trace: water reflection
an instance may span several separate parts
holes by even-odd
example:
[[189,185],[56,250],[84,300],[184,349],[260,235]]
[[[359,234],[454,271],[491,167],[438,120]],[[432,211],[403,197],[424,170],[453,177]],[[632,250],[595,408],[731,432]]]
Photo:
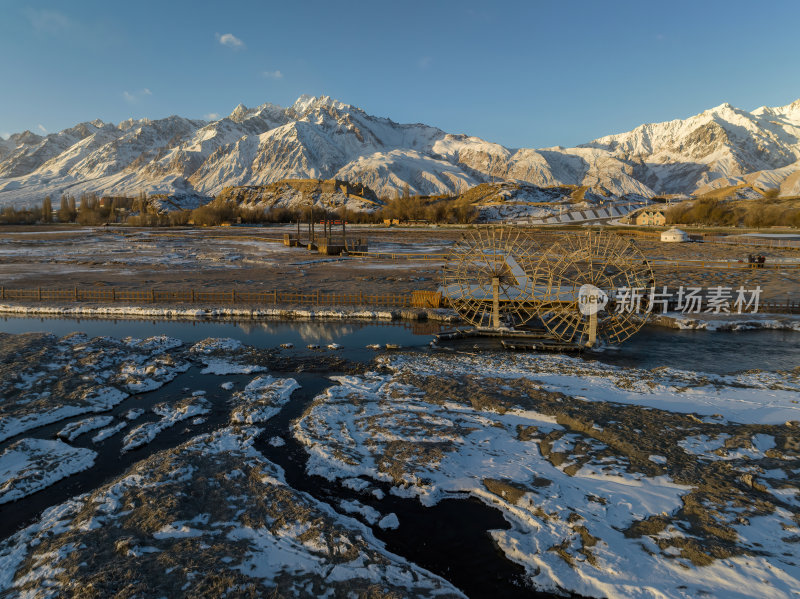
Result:
[[[421,321],[339,321],[321,320],[245,321],[225,320],[203,321],[176,321],[117,319],[81,319],[9,316],[0,319],[0,333],[46,332],[61,336],[76,332],[83,332],[90,336],[145,337],[164,334],[191,343],[210,337],[232,337],[252,346],[274,348],[286,343],[294,344],[301,352],[310,344],[324,346],[333,342],[343,346],[343,357],[355,360],[370,360],[375,353],[365,350],[367,345],[389,343],[417,349],[426,349],[434,334],[448,327],[435,322]],[[584,352],[583,358],[622,366],[649,369],[661,366],[723,374],[753,369],[768,370],[790,370],[800,365],[800,334],[793,331],[762,330],[737,332],[681,331],[655,327],[647,327],[638,334],[619,346],[599,352]],[[453,349],[501,350],[499,339],[467,339],[448,345]]]
[[391,343],[409,347],[420,347],[427,346],[433,334],[442,330],[443,326],[434,322],[403,321],[365,322],[349,321],[345,322],[325,320],[242,321],[230,320],[199,321],[112,319],[83,319],[35,317],[8,317],[0,319],[0,332],[13,333],[38,332],[50,333],[61,336],[76,332],[82,332],[90,336],[139,337],[166,335],[181,339],[188,343],[211,337],[232,337],[248,344],[260,347],[275,347],[288,342],[302,347],[308,344],[326,345],[335,342],[349,349],[359,348],[363,349],[366,345]]

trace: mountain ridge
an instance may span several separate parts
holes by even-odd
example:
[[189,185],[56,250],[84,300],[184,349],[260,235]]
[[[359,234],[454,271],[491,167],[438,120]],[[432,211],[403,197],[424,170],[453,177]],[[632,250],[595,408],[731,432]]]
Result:
[[640,125],[631,131],[604,136],[574,147],[510,148],[471,135],[450,133],[423,123],[399,124],[327,96],[303,96],[286,109],[268,102],[251,108],[239,103],[229,115],[215,120],[190,119],[176,115],[155,119],[128,119],[116,125],[97,119],[43,137],[27,130],[0,141],[0,205],[31,206],[47,195],[58,198],[62,193],[135,194],[142,190],[193,199],[210,198],[230,186],[265,185],[286,179],[336,179],[366,185],[383,198],[392,198],[406,191],[423,194],[461,193],[474,186],[495,180],[542,186],[576,185],[614,196],[690,195],[744,183],[778,191],[781,197],[800,193],[800,99],[781,107],[761,107],[749,113],[725,103],[688,118]]

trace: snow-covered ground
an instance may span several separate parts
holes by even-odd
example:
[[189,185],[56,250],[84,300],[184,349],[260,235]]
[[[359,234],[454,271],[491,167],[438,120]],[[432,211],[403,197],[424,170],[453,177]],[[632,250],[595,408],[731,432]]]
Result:
[[68,441],[72,441],[79,436],[90,431],[108,426],[114,420],[113,416],[99,416],[88,418],[70,423],[63,427],[57,434],[57,436]]
[[69,305],[30,305],[0,304],[0,314],[33,315],[44,315],[70,317],[138,318],[181,319],[193,320],[206,319],[266,320],[275,319],[322,320],[392,320],[411,317],[448,322],[460,322],[453,311],[441,309],[397,310],[383,309],[374,310],[321,308],[317,309],[293,309],[271,308],[259,309],[227,308],[199,309],[195,308],[124,306],[117,305],[99,306]]
[[[662,367],[646,371],[561,355],[433,350],[379,355],[376,366],[353,366],[316,397],[288,430],[272,430],[258,441],[281,455],[291,435],[308,451],[307,471],[338,482],[344,495],[323,502],[288,487],[280,469],[253,448],[257,425],[271,420],[285,408],[300,385],[286,374],[287,352],[253,348],[233,339],[211,338],[189,345],[168,337],[125,339],[0,334],[0,504],[21,498],[92,466],[105,441],[118,434],[126,461],[143,457],[122,476],[46,512],[39,521],[0,543],[0,596],[67,595],[93,581],[111,592],[144,579],[143,595],[164,596],[242,585],[256,595],[283,594],[347,595],[354,589],[394,589],[401,596],[459,596],[451,584],[386,551],[371,531],[413,528],[401,510],[387,505],[385,493],[430,505],[469,494],[502,513],[510,528],[489,531],[500,551],[524,568],[531,583],[541,590],[599,597],[789,597],[800,584],[796,540],[800,535],[800,491],[797,484],[800,444],[800,371],[751,371],[721,375]],[[206,392],[191,386],[150,408],[145,395],[190,368],[207,369],[212,363],[237,378],[207,378]],[[205,416],[223,428],[161,453],[146,445],[177,422],[200,424]],[[306,359],[347,359],[347,348]],[[38,435],[31,429],[70,418]]]
[[[793,540],[800,534],[798,488],[791,481],[800,458],[800,384],[795,373],[755,373],[725,377],[663,369],[637,372],[559,356],[463,355],[397,356],[384,361],[392,373],[340,377],[337,385],[318,397],[294,427],[294,435],[309,451],[308,472],[344,482],[364,477],[391,484],[391,492],[430,505],[454,494],[468,493],[501,510],[511,528],[491,533],[506,557],[524,566],[532,582],[541,590],[599,597],[793,597],[800,584],[800,563]],[[709,460],[707,436],[726,444],[725,454]],[[345,508],[374,520],[375,516],[355,504]]]
[[122,452],[130,451],[151,442],[158,434],[182,421],[197,417],[210,412],[210,403],[201,396],[197,397],[193,396],[174,403],[159,404],[153,407],[153,412],[162,418],[158,421],[142,423],[131,429],[123,441]]
[[228,375],[233,374],[250,374],[265,371],[266,367],[258,365],[242,363],[240,359],[248,357],[240,341],[228,338],[221,339],[215,338],[210,338],[199,342],[190,348],[190,353],[196,355],[204,365],[202,374]]
[[[166,266],[174,270],[194,269],[215,270],[240,268],[244,265],[279,266],[292,259],[304,255],[296,249],[286,247],[281,243],[234,239],[215,239],[213,244],[183,236],[175,237],[144,231],[108,231],[88,232],[84,235],[47,236],[41,239],[4,233],[0,240],[0,260],[5,259],[12,261],[21,254],[25,256],[26,267],[39,265],[75,269],[75,273],[89,270],[86,265],[91,265],[93,271],[112,268],[116,270],[131,267]],[[14,266],[5,264],[2,272]]]
[[[135,586],[142,596],[216,596],[233,588],[255,596],[363,596],[464,597],[452,584],[386,550],[366,526],[286,484],[282,470],[251,447],[259,428],[228,428],[195,438],[180,447],[156,455],[135,465],[125,474],[89,493],[48,509],[39,520],[0,543],[0,593],[8,597],[71,595],[92,586],[110,597]],[[194,492],[185,493],[188,484]]]
[[759,329],[795,331],[800,332],[800,315],[785,315],[762,313],[741,315],[733,314],[726,314],[714,315],[702,314],[697,316],[678,313],[666,313],[663,318],[659,319],[659,324],[664,324],[673,328],[685,330],[734,331],[759,330]]
[[26,438],[18,441],[6,448],[0,456],[0,504],[16,500],[45,488],[66,477],[89,468],[93,465],[97,452],[88,449],[72,447],[60,440],[49,440]]
[[456,361],[442,354],[411,362],[424,375],[435,376],[437,372],[457,372],[466,376],[476,373],[501,379],[524,379],[535,381],[537,388],[547,391],[566,393],[588,402],[612,402],[710,417],[716,421],[746,424],[779,424],[800,419],[800,370],[786,372],[748,371],[736,374],[722,375],[676,369],[665,366],[649,370],[615,366],[571,356],[521,353],[517,354],[492,354],[491,360],[484,355],[459,355]]
[[234,406],[231,415],[231,422],[236,423],[256,424],[264,422],[275,415],[289,400],[293,391],[301,386],[293,378],[279,379],[266,375],[255,378],[247,385],[243,391],[234,394],[232,400]]
[[99,443],[115,435],[125,429],[128,424],[125,420],[112,426],[105,428],[101,430],[96,434],[92,438],[92,443]]
[[4,335],[0,350],[0,395],[4,400],[0,405],[0,442],[43,425],[54,423],[81,414],[107,411],[134,393],[156,389],[189,368],[189,363],[173,356],[170,351],[181,346],[183,342],[161,336],[143,340],[130,338],[121,340],[108,337],[89,338],[81,334],[74,334],[60,339],[52,335],[30,334],[13,336]]

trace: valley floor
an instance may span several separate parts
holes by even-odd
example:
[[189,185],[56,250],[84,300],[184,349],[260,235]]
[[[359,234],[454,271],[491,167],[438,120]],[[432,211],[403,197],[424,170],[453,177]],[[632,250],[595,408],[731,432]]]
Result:
[[[325,257],[301,248],[288,248],[275,241],[296,229],[290,226],[184,229],[153,229],[54,227],[0,227],[0,285],[9,288],[70,288],[76,287],[199,290],[299,291],[303,292],[396,294],[438,289],[443,258],[429,260]],[[800,268],[771,269],[655,267],[656,284],[672,287],[689,286],[763,287],[762,301],[800,301]],[[348,239],[368,238],[370,252],[445,255],[451,244],[461,238],[464,230],[456,228],[389,228],[370,226],[348,226]],[[635,242],[650,260],[702,260],[747,261],[747,253],[765,254],[769,263],[784,261],[795,265],[800,257],[797,250],[703,243],[667,244],[642,237]],[[533,230],[530,235],[544,248],[558,239],[559,231]]]
[[467,542],[467,530],[485,521],[439,520],[465,563],[493,546],[515,578],[494,583],[497,597],[537,591],[599,597],[791,597],[800,585],[797,545],[800,538],[800,371],[755,370],[722,375],[663,367],[646,370],[557,355],[482,353],[448,349],[380,354],[374,362],[350,362],[335,344],[306,359],[286,349],[261,349],[230,339],[207,339],[190,344],[164,336],[145,339],[0,333],[0,595],[11,597],[49,597],[84,592],[145,596],[428,597],[489,596],[475,581],[502,567],[486,561],[487,574],[437,568],[421,550],[431,532],[413,515],[453,499],[477,501],[502,521],[486,519],[481,538]]

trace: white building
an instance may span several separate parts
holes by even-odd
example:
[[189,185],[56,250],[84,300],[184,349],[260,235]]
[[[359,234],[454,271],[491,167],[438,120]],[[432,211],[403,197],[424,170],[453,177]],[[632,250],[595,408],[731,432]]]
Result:
[[685,232],[676,228],[672,228],[668,230],[661,233],[661,242],[687,242],[690,240],[689,235]]

